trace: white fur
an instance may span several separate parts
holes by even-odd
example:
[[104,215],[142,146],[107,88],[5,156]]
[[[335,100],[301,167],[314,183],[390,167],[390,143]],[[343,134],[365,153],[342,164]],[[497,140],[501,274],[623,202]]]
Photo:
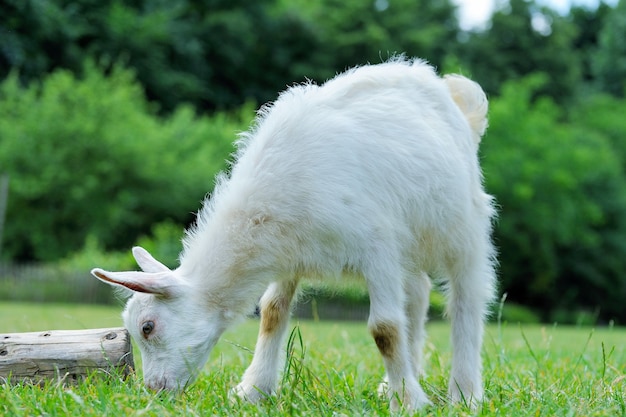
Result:
[[[275,103],[260,110],[254,129],[242,135],[232,174],[220,176],[213,195],[200,212],[196,226],[186,233],[180,267],[171,272],[138,247],[133,252],[145,272],[112,273],[96,269],[92,273],[108,283],[129,287],[137,292],[128,302],[123,320],[142,351],[145,384],[153,388],[180,389],[196,376],[218,338],[226,328],[252,310],[260,295],[263,320],[253,361],[235,392],[252,402],[276,391],[282,350],[291,299],[300,278],[313,275],[339,279],[344,271],[360,274],[367,282],[372,303],[368,326],[382,346],[391,341],[392,350],[381,349],[387,373],[387,386],[393,408],[417,409],[430,403],[418,381],[423,366],[421,358],[431,276],[442,281],[447,289],[454,351],[449,390],[451,400],[476,404],[483,396],[480,356],[484,317],[494,292],[494,251],[491,244],[492,198],[484,192],[477,154],[478,144],[486,126],[487,99],[478,85],[461,76],[438,77],[427,63],[399,58],[386,63],[352,69],[320,86],[309,84],[293,87],[281,94]],[[145,336],[140,329],[148,320],[154,322],[154,330]]]

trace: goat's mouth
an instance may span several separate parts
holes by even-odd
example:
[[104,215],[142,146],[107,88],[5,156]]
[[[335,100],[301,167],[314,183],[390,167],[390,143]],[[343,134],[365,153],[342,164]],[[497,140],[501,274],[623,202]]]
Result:
[[183,392],[192,381],[192,378],[185,379],[179,380],[172,378],[163,377],[155,379],[148,380],[144,380],[145,386],[150,390],[158,393],[161,392],[167,392],[176,393]]

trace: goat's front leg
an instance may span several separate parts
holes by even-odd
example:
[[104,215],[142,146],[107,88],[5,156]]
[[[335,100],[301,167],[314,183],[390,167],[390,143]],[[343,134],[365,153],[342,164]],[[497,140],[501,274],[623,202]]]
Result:
[[274,393],[277,385],[282,355],[282,346],[289,320],[291,302],[298,283],[297,280],[271,283],[260,301],[261,316],[259,333],[252,362],[244,374],[241,383],[234,389],[237,395],[251,402],[255,402]]

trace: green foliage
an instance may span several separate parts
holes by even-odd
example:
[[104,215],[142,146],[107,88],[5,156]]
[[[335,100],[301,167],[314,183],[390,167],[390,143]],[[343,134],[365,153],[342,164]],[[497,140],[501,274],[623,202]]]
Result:
[[493,95],[503,82],[539,71],[552,74],[552,82],[543,86],[543,92],[563,104],[588,86],[623,95],[623,45],[623,3],[614,9],[604,3],[592,10],[576,6],[566,17],[534,1],[516,0],[500,3],[489,25],[482,31],[464,32],[460,30],[454,1],[420,0],[325,0],[313,2],[304,0],[216,1],[179,0],[163,1],[138,0],[130,2],[118,1],[5,0],[0,17],[0,79],[16,69],[24,83],[41,80],[51,71],[61,67],[80,75],[85,58],[105,65],[122,62],[134,70],[149,99],[159,104],[160,112],[169,113],[183,103],[190,103],[196,110],[235,108],[250,99],[260,103],[275,99],[275,94],[289,84],[307,79],[322,81],[350,66],[379,62],[398,52],[424,58],[440,68],[458,57],[464,73],[470,73]]
[[[130,248],[125,248],[120,251],[106,251],[99,242],[96,236],[90,235],[81,249],[55,263],[36,265],[10,265],[0,264],[0,300],[55,303],[113,303],[116,299],[114,292],[87,272],[96,266],[108,270],[139,270]],[[161,261],[172,268],[177,266],[177,258],[181,248],[182,227],[168,221],[154,225],[150,235],[141,235],[136,244],[147,249]]]
[[592,71],[599,86],[600,90],[614,95],[620,97],[626,96],[626,44],[623,39],[626,39],[626,1],[619,1],[613,13],[606,18],[606,23],[599,33],[598,49],[592,56]]
[[178,267],[178,259],[182,249],[183,227],[168,221],[166,222],[157,224],[152,227],[150,235],[145,235],[138,238],[137,245],[147,250],[157,259],[168,267],[173,268]]
[[33,1],[7,0],[0,21],[0,33],[7,37],[0,50],[0,78],[17,69],[24,83],[40,80],[56,68],[66,68],[79,75],[85,57],[103,64],[121,62],[133,69],[150,99],[159,103],[162,111],[170,112],[182,103],[191,103],[198,109],[218,109],[238,107],[251,98],[260,103],[275,99],[275,94],[289,84],[310,79],[322,81],[349,66],[382,60],[397,52],[424,57],[438,65],[450,51],[459,30],[452,1],[412,0],[365,2],[358,0],[317,2],[265,0],[251,2],[178,0],[157,2],[144,0],[130,2],[81,0],[70,3],[56,0]]
[[595,54],[598,47],[599,39],[599,35],[604,27],[607,16],[610,16],[613,9],[606,2],[600,2],[596,10],[583,6],[573,6],[568,17],[573,24],[577,31],[573,44],[573,46],[578,52],[581,59],[581,71],[584,82],[588,83],[593,82],[595,76],[592,67],[595,66]]
[[[451,50],[450,45],[455,44],[459,29],[455,13],[455,7],[451,1],[415,0],[397,0],[393,1],[327,0],[312,2],[303,1],[282,1],[283,7],[292,10],[299,10],[302,15],[308,19],[319,40],[320,46],[311,59],[325,70],[323,79],[333,75],[337,71],[367,62],[378,63],[396,54],[404,53],[410,56],[424,57],[435,65],[440,65]],[[319,75],[319,69],[308,76]]]
[[[502,310],[497,318],[502,323],[508,323],[515,324],[519,323],[524,324],[536,324],[541,322],[541,317],[535,312],[529,308],[519,304],[510,303],[506,303],[502,305]],[[559,323],[566,323],[568,322],[556,320]],[[585,323],[590,325],[596,323]]]
[[206,193],[212,189],[214,175],[226,166],[225,159],[231,151],[235,132],[245,126],[250,115],[249,106],[233,117],[221,113],[209,118],[196,116],[191,108],[181,106],[170,116],[161,119],[154,114],[130,72],[116,68],[106,77],[92,65],[87,65],[82,80],[65,71],[57,71],[45,79],[42,84],[22,88],[14,75],[0,85],[0,165],[2,171],[11,175],[3,256],[19,260],[56,260],[81,247],[86,236],[93,235],[107,248],[125,248],[155,223],[170,220],[184,224],[192,220],[187,213],[195,212]]
[[[622,303],[626,295],[626,215],[626,158],[624,82],[624,1],[614,8],[602,2],[597,9],[576,6],[565,17],[533,0],[502,2],[485,30],[460,32],[453,1],[412,0],[228,1],[4,0],[0,19],[0,174],[10,174],[10,189],[1,258],[19,262],[60,260],[67,275],[72,267],[83,272],[95,265],[134,269],[129,247],[139,242],[170,266],[175,265],[183,227],[189,224],[206,193],[211,190],[215,173],[224,168],[236,132],[245,128],[253,112],[249,103],[236,112],[199,116],[204,109],[238,108],[250,98],[260,103],[273,99],[286,85],[309,78],[320,82],[349,66],[380,61],[397,52],[425,58],[440,68],[470,74],[491,94],[491,127],[482,147],[487,188],[498,198],[501,214],[496,229],[502,286],[513,302],[528,304],[541,311],[541,319],[576,321],[563,312],[592,311],[599,321],[626,319]],[[349,299],[363,297],[363,289],[339,288]]]
[[[546,79],[542,77],[532,77],[524,80],[505,84],[501,96],[491,101],[490,128],[483,145],[485,175],[488,188],[497,198],[501,213],[496,229],[496,240],[500,253],[502,287],[513,301],[528,303],[546,312],[556,309],[580,307],[601,308],[601,317],[626,319],[619,304],[625,295],[626,284],[621,275],[626,266],[625,248],[626,224],[622,216],[626,209],[626,180],[623,169],[623,153],[618,152],[611,139],[581,118],[564,124],[562,111],[549,99],[543,98],[533,102],[531,97]],[[605,110],[603,117],[619,118],[619,109]]]
[[469,34],[468,38],[459,49],[459,55],[474,79],[490,94],[497,94],[503,83],[537,72],[542,72],[550,75],[551,81],[541,86],[541,93],[548,95],[561,104],[568,101],[577,92],[581,82],[581,58],[577,49],[572,47],[576,39],[577,27],[554,11],[538,5],[537,1],[513,0],[499,3],[500,7],[493,15],[488,30]]
[[[294,313],[298,318],[311,318],[315,320],[366,320],[369,315],[369,296],[365,280],[347,276],[339,280],[326,281],[316,280],[305,280],[301,285],[298,299]],[[440,320],[444,317],[445,305],[445,298],[440,292],[432,291],[430,295],[430,301],[428,317],[432,320]]]
[[57,68],[66,68],[77,74],[81,73],[83,60],[90,58],[102,64],[122,62],[133,69],[150,99],[158,102],[164,111],[170,112],[183,103],[190,103],[199,109],[231,108],[240,106],[248,99],[264,102],[273,98],[288,83],[303,79],[304,75],[298,71],[298,64],[306,60],[316,41],[298,14],[271,13],[271,1],[201,1],[187,0],[155,1],[141,0],[129,2],[114,0],[93,1],[89,0],[71,1],[47,0],[39,1],[5,0],[0,18],[0,33],[3,37],[0,53],[0,79],[13,70],[18,70],[24,83],[40,80]]
[[592,311],[576,309],[571,307],[567,309],[557,309],[551,312],[550,320],[555,323],[582,326],[593,326],[597,324],[599,310],[594,312]]
[[110,304],[115,300],[112,291],[103,291],[100,283],[85,270],[68,269],[62,265],[30,266],[12,266],[0,265],[0,272],[0,300],[23,301],[42,303],[48,302],[75,303]]
[[[133,270],[137,269],[137,265],[130,249],[119,251],[106,251],[101,245],[95,235],[87,236],[84,246],[79,250],[73,252],[68,256],[60,260],[54,264],[49,264],[49,268],[54,268],[54,265],[58,265],[62,269],[66,271],[84,271],[86,278],[92,278],[85,273],[95,267],[99,267],[107,270],[114,271]],[[51,297],[44,300],[49,302],[60,301]],[[26,277],[22,285],[29,286],[28,280]],[[62,285],[73,285],[70,282]],[[74,301],[80,301],[80,298]]]

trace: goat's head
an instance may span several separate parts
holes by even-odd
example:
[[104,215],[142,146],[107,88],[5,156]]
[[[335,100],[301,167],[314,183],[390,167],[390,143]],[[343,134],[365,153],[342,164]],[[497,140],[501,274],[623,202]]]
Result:
[[144,381],[148,388],[155,389],[182,390],[186,385],[194,380],[206,361],[212,348],[225,328],[226,320],[220,316],[219,311],[211,311],[205,298],[176,270],[172,270],[156,260],[144,249],[135,246],[132,253],[144,272],[110,272],[96,268],[91,271],[95,277],[111,285],[120,286],[133,291],[132,297],[128,300],[123,316],[125,326],[138,346],[142,357]]

